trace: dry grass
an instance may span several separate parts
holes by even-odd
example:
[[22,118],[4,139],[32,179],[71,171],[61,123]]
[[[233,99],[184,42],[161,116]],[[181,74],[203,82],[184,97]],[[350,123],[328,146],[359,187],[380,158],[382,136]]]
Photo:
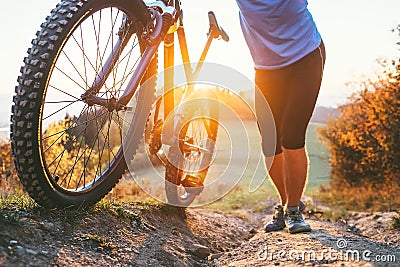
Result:
[[395,181],[390,180],[383,184],[367,184],[356,187],[343,186],[339,188],[337,187],[333,188],[321,186],[320,190],[317,194],[317,198],[323,202],[329,205],[351,211],[384,211],[382,212],[400,210],[400,196],[398,193],[400,189],[400,185]]

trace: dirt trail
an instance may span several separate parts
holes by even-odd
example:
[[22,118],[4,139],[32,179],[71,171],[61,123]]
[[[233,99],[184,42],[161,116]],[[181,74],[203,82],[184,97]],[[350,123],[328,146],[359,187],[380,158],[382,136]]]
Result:
[[[317,265],[330,266],[399,266],[400,257],[399,238],[399,232],[394,231],[385,233],[386,237],[393,241],[384,243],[377,241],[372,237],[364,236],[362,231],[354,225],[349,226],[341,224],[336,224],[324,221],[320,221],[315,219],[308,219],[313,229],[310,233],[297,234],[291,235],[285,230],[273,233],[266,233],[261,230],[253,237],[250,240],[243,243],[237,248],[215,261],[216,266],[298,266],[313,266]],[[370,227],[374,227],[372,221]],[[383,234],[376,237],[381,238]]]
[[[247,210],[237,210],[234,214],[202,209],[191,209],[183,210],[162,205],[137,204],[109,204],[85,211],[50,211],[39,208],[28,210],[0,210],[0,266],[254,266],[301,265],[311,266],[318,265],[353,266],[368,265],[398,266],[400,259],[400,231],[390,229],[390,222],[395,213],[365,214],[358,214],[346,224],[337,224],[310,218],[313,229],[312,233],[291,235],[284,231],[273,233],[266,233],[261,230],[263,224],[270,219],[271,214],[257,213]],[[339,257],[335,251],[339,251],[338,244],[344,251],[351,251],[352,255]],[[315,252],[315,258],[292,259],[306,253],[310,257],[311,250]],[[386,257],[384,262],[372,262],[377,256]],[[360,259],[354,258],[356,249],[360,255]],[[329,250],[337,259],[328,256]],[[321,254],[324,250],[325,259],[321,259]]]

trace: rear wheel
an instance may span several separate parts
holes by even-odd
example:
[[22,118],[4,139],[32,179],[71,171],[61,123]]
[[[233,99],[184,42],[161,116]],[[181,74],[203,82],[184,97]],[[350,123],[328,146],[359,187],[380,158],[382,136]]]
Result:
[[[144,95],[135,94],[128,107],[132,118],[128,123],[124,123],[126,111],[111,109],[86,103],[82,97],[95,81],[96,77],[102,70],[107,58],[118,41],[126,42],[125,49],[118,51],[119,58],[96,96],[109,99],[117,98],[123,94],[129,79],[136,70],[144,47],[140,42],[141,30],[139,26],[128,34],[125,27],[120,27],[127,21],[135,26],[139,17],[145,17],[142,0],[96,0],[80,1],[68,0],[60,2],[42,25],[28,52],[18,80],[12,113],[11,133],[12,149],[19,178],[30,196],[39,204],[47,207],[88,206],[94,204],[106,195],[116,184],[127,168],[122,147],[124,135],[142,135],[149,110],[144,110],[143,106],[150,108],[156,82],[150,82],[145,86],[152,88]],[[150,65],[145,78],[152,76],[158,70],[156,57]],[[150,103],[137,105],[138,101],[145,101]],[[130,146],[133,155],[137,147]]]
[[178,145],[170,147],[168,154],[168,160],[166,164],[165,179],[165,187],[168,203],[175,206],[186,207],[192,204],[195,198],[200,194],[204,187],[204,182],[211,164],[213,160],[215,151],[215,145],[218,129],[218,122],[217,120],[218,112],[215,106],[214,108],[207,99],[202,99],[206,101],[200,101],[195,104],[190,106],[189,110],[193,110],[190,115],[190,119],[183,124],[179,132]]

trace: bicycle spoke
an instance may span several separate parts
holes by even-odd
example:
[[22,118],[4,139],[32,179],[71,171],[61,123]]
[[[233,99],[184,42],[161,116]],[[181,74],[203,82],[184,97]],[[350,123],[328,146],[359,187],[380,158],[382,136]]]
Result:
[[43,117],[43,121],[53,116],[59,112],[67,108],[77,102],[79,101],[77,100],[73,102],[68,104],[68,105],[65,106],[52,113],[44,118]]
[[77,100],[71,101],[73,100],[67,101],[69,100],[65,100],[61,101],[47,101],[43,103],[46,104],[58,104],[67,103],[71,103],[80,101],[82,100]]
[[74,96],[56,87],[52,85],[49,85],[49,87],[54,89],[60,92],[73,98],[79,101],[81,100],[81,99]]
[[[110,152],[114,153],[113,152],[110,146],[109,142],[109,138],[108,138],[107,142],[108,141],[107,145],[108,147],[107,153],[108,151],[108,166],[109,166],[111,165]],[[108,126],[107,132],[107,136],[109,137],[110,131],[110,127],[109,127]],[[110,126],[110,123],[109,125]]]
[[[65,180],[65,179],[69,174],[70,173],[71,173],[70,178],[70,179],[67,186],[69,187],[70,185],[71,179],[73,174],[73,170],[74,170],[76,165],[81,158],[86,154],[87,148],[86,146],[85,149],[79,157],[78,159],[78,157],[79,153],[77,153],[76,159],[73,166],[70,169],[67,173],[67,174],[63,180],[64,182]],[[96,138],[98,138],[98,136],[101,130],[101,127],[97,132],[96,134]],[[93,147],[92,147],[90,151],[94,150],[93,149]],[[86,128],[85,129],[86,131]],[[91,155],[91,152],[90,153]]]
[[85,90],[87,89],[82,86],[69,75],[67,74],[62,70],[58,67],[56,65],[55,69],[56,69],[60,72],[71,81],[84,91],[87,91]]
[[87,70],[86,63],[86,56],[84,42],[82,27],[82,25],[79,26],[79,27],[81,39],[82,43],[81,41],[82,52],[83,60],[84,78],[85,76],[84,81],[87,88],[89,87],[88,82]]
[[121,125],[121,121],[120,123],[121,120],[123,124],[128,124],[129,126],[131,122],[125,120],[124,118],[120,117],[118,112],[116,112],[117,119],[116,119],[112,117],[112,119],[118,126],[120,130],[124,130],[123,129]]
[[[73,166],[71,167],[72,171],[75,167],[78,161],[77,155],[78,157],[83,141],[84,143],[84,138],[81,138],[76,156],[75,162]],[[69,188],[70,182],[73,174],[73,170],[71,173],[70,179],[67,185]],[[86,127],[84,130],[86,136]],[[68,172],[65,177],[67,177],[69,173],[70,172]],[[82,152],[85,153],[85,152],[86,151]],[[64,178],[63,182],[65,180]]]
[[[85,84],[86,89],[88,86],[87,82],[84,77],[82,77],[81,73],[79,71],[68,55],[67,55],[65,51],[63,51],[63,54],[67,59],[76,72]],[[82,52],[84,52],[83,49]],[[85,88],[84,90],[86,90]]]
[[135,70],[134,68],[138,63],[140,61],[141,57],[138,57],[131,70],[127,75],[123,76],[124,77],[120,79],[115,85],[120,85],[118,91],[120,90],[123,84],[127,81],[128,77],[130,77],[132,73],[133,74]]
[[61,162],[61,158],[62,159],[64,154],[66,150],[65,149],[63,153],[62,151],[62,154],[53,172],[52,176],[55,177],[56,175],[56,173]]
[[[65,147],[64,146],[64,150],[49,164],[48,163],[48,167],[52,166],[52,165],[55,161],[56,160],[59,158],[62,153],[64,153],[67,149],[68,148],[68,149],[72,147]],[[76,141],[79,136],[83,133],[86,128],[83,130],[77,135],[75,137],[71,142],[71,144]]]
[[[210,124],[214,122],[211,121],[211,119],[204,119],[206,118],[202,119],[203,124],[207,133],[207,136],[210,137],[212,133],[211,131]],[[208,120],[209,122],[209,123],[207,122]]]
[[[53,136],[57,135],[55,134],[64,133],[58,137],[43,153],[44,154],[66,133],[69,129],[75,128],[77,127],[69,127],[71,128],[62,131],[58,133],[51,135]],[[65,148],[62,153],[61,152],[61,156],[53,173],[53,176],[55,176],[55,174],[59,166],[64,154],[66,150]],[[85,106],[84,110],[83,108],[78,118],[83,114],[87,107]],[[76,120],[72,123],[76,123],[77,119]],[[54,163],[52,162],[50,166],[49,164],[49,167]],[[57,159],[60,155],[59,155],[55,160]],[[44,140],[43,138],[42,141]]]
[[[81,51],[83,55],[85,69],[85,73],[87,69],[86,66],[86,61],[87,61],[94,71],[95,71],[95,72],[97,76],[98,70],[97,72],[97,67],[95,67],[85,52],[83,46],[82,48],[80,43],[76,40],[75,36],[72,36],[72,40],[73,39],[75,43]],[[86,86],[88,84],[87,81],[85,82]],[[82,41],[83,43],[83,40]]]
[[[86,174],[87,164],[88,164],[94,148],[94,144],[91,148],[88,156],[87,159],[85,159],[86,155],[86,153],[84,153],[84,165],[83,170],[84,170],[81,175],[78,182],[77,181],[75,190],[78,190],[79,185],[82,179],[82,175],[84,178],[83,183],[83,187],[87,186],[86,185]],[[99,138],[97,138],[96,137],[97,142],[99,142]],[[99,130],[102,131],[101,129],[103,128],[99,127]],[[97,124],[97,119],[96,122]],[[98,137],[98,133],[97,136]],[[95,182],[95,179],[94,180]]]
[[[116,157],[116,156],[113,151],[113,150],[110,146],[110,138],[109,140],[110,133],[111,119],[109,114],[109,125],[107,133],[108,144],[109,152],[111,152],[114,158]],[[109,167],[111,163],[110,158],[109,156]],[[102,133],[103,137],[106,138],[106,135],[105,137],[103,131]]]
[[[64,133],[68,131],[76,128],[83,125],[96,119],[96,118],[96,117],[89,120],[82,122],[81,123],[74,126],[61,131],[57,132],[45,137],[42,137],[42,141],[52,137],[59,134]],[[78,118],[73,122],[76,123],[79,118],[83,113],[82,111]],[[100,116],[104,115],[105,113],[102,114],[102,115],[98,115]],[[83,110],[85,110],[84,108]]]
[[[105,147],[106,142],[103,142],[103,146],[101,150],[101,153],[100,153],[97,167],[95,174],[95,176],[100,175],[99,169],[101,172],[102,159]],[[98,148],[100,152],[100,144],[99,140],[98,139]],[[96,180],[93,180],[93,184],[95,181]]]
[[[93,32],[94,33],[97,45],[96,48],[96,67],[94,68],[96,72],[96,77],[98,74],[98,72],[99,60],[101,56],[100,52],[99,41],[100,32],[101,28],[100,23],[101,25],[102,10],[100,10],[99,15],[100,19],[98,21],[99,25],[98,26],[99,30],[97,33],[97,31],[93,15],[91,17],[93,29],[94,29]],[[102,63],[102,60],[101,61]]]
[[[118,17],[119,16],[116,16],[114,21],[112,21],[112,29],[110,30],[110,34],[109,34],[107,42],[102,55],[100,55],[100,60],[101,70],[103,67],[103,62],[105,55],[106,52],[111,40],[113,39],[113,35],[115,28],[115,23]],[[111,45],[111,51],[113,51],[113,45]],[[112,14],[112,10],[114,10],[111,8],[110,14]],[[119,11],[118,9],[118,13],[119,15]],[[99,43],[98,41],[98,45],[99,47]],[[102,27],[98,28],[101,29],[101,28]],[[100,24],[100,19],[99,22]]]

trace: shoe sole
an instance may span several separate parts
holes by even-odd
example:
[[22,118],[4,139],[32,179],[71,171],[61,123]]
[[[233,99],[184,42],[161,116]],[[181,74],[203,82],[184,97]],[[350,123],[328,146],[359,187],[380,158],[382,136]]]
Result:
[[311,228],[307,227],[301,227],[291,230],[289,230],[289,233],[293,234],[298,233],[311,232]]
[[286,225],[285,227],[271,230],[268,230],[264,228],[264,230],[266,233],[280,231],[286,228]]

